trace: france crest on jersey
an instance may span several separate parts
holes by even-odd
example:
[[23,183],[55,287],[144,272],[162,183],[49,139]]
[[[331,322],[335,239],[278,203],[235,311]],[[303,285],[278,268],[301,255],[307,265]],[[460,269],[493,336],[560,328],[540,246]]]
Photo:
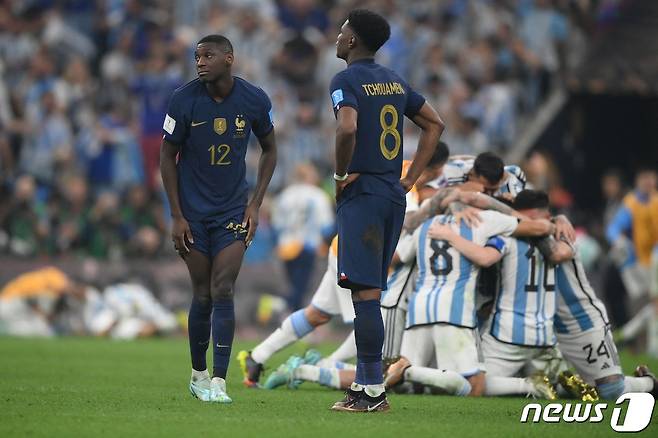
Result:
[[573,334],[583,332],[595,328],[605,327],[609,324],[606,310],[604,305],[596,295],[586,276],[584,268],[578,256],[573,259],[556,266],[557,306],[555,321],[555,330],[560,334]]
[[180,199],[182,211],[187,220],[199,221],[233,212],[245,208],[247,201],[247,190],[245,157],[251,131],[259,138],[265,137],[273,130],[271,102],[263,90],[238,77],[234,77],[234,85],[229,95],[221,102],[215,101],[207,91],[205,84],[196,79],[177,89],[171,97],[163,126],[163,139],[180,147],[180,156],[177,164]]
[[[406,328],[422,325],[442,323],[471,328],[476,327],[475,301],[475,290],[479,267],[462,255],[445,241],[434,240],[428,237],[428,231],[434,220],[449,225],[463,237],[481,246],[485,246],[491,238],[499,235],[508,236],[515,231],[518,223],[517,219],[494,211],[481,211],[481,224],[472,228],[463,224],[457,225],[452,216],[444,215],[431,218],[421,225],[414,233],[414,238],[409,241],[402,241],[397,250],[398,255],[404,263],[416,257],[418,268],[418,272],[414,290],[410,298]],[[493,245],[501,252],[503,248],[493,241]]]
[[553,326],[556,304],[555,267],[547,262],[536,247],[526,241],[513,238],[506,238],[504,256],[501,262],[501,286],[496,298],[494,309],[490,319],[490,334],[500,341],[517,345],[536,347],[553,346],[556,341]]

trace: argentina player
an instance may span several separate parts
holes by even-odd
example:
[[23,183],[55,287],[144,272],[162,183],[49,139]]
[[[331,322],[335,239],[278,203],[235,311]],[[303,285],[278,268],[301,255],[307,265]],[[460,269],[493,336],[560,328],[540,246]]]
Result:
[[[234,58],[232,43],[222,35],[209,35],[199,40],[195,53],[198,78],[176,90],[171,98],[164,123],[160,168],[173,219],[172,236],[175,248],[187,265],[192,283],[193,297],[189,313],[189,340],[192,363],[191,394],[203,401],[230,403],[225,380],[230,357],[234,331],[233,285],[240,269],[245,250],[253,238],[258,222],[258,212],[276,164],[276,151],[271,103],[265,91],[230,73]],[[245,156],[251,131],[258,139],[262,150],[254,196],[248,203]],[[211,379],[206,367],[206,355],[212,327],[213,375]]]

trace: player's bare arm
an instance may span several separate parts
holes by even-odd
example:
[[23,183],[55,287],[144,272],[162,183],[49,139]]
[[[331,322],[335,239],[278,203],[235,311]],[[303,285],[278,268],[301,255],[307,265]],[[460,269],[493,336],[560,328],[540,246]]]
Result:
[[171,214],[173,220],[172,229],[172,238],[176,250],[181,256],[185,256],[189,251],[186,241],[193,243],[193,239],[191,230],[187,221],[184,217],[181,209],[178,188],[178,180],[176,164],[176,157],[181,147],[163,139],[161,147],[160,160],[160,169],[164,186],[170,206]]
[[406,232],[411,233],[430,217],[437,215],[451,202],[457,199],[457,193],[459,189],[455,187],[445,187],[438,190],[430,199],[423,203],[418,210],[406,214],[403,229]]
[[438,143],[439,139],[445,128],[444,123],[432,106],[425,102],[417,114],[411,120],[422,129],[416,153],[407,173],[405,177],[400,180],[401,184],[407,193],[412,188],[418,178],[429,162],[435,150]]
[[[358,113],[353,107],[341,107],[337,114],[336,138],[335,145],[336,175],[343,176],[347,174],[348,167],[353,155],[356,142],[357,119]],[[358,173],[349,176],[343,181],[336,180],[336,200],[338,200],[344,188],[358,177]]]
[[277,150],[274,129],[272,129],[267,135],[259,139],[259,143],[262,151],[259,161],[256,186],[254,194],[246,209],[242,226],[248,228],[248,232],[244,243],[249,246],[255,234],[258,224],[259,209],[262,203],[276,165],[277,157]]
[[574,248],[566,242],[562,240],[557,240],[552,236],[548,236],[538,240],[536,243],[537,248],[548,261],[553,264],[558,264],[573,259],[575,255]]
[[481,246],[469,240],[462,237],[452,229],[450,225],[446,224],[442,224],[435,222],[428,228],[428,236],[433,239],[442,240],[446,241],[453,247],[468,259],[477,265],[485,268],[491,266],[496,263],[502,258],[502,254],[494,248]]
[[524,219],[519,222],[516,230],[512,235],[515,237],[536,237],[547,236],[555,234],[556,227],[553,223],[545,219]]

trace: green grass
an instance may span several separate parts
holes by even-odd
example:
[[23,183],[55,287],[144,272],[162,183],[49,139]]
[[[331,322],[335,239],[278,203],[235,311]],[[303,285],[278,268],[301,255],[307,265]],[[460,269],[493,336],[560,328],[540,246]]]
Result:
[[[444,436],[502,437],[513,436],[611,436],[615,434],[609,426],[611,408],[602,424],[519,424],[519,417],[526,400],[520,398],[472,399],[436,396],[390,395],[392,409],[389,413],[361,415],[332,412],[327,408],[343,394],[315,385],[305,384],[297,391],[283,389],[268,391],[243,388],[236,362],[231,365],[228,390],[234,401],[232,406],[202,403],[192,398],[187,389],[189,374],[187,343],[184,339],[125,342],[77,338],[50,340],[24,340],[0,337],[0,436],[219,436],[224,437],[249,436],[305,436],[310,438],[352,436],[390,436],[405,437]],[[630,373],[636,363],[647,359],[624,355],[625,372]],[[658,436],[656,408],[652,423],[641,435]],[[275,357],[271,364],[278,364],[294,351],[302,351],[299,345],[296,350],[290,349]],[[234,354],[251,344],[239,343],[234,348]],[[332,345],[324,345],[322,350],[330,350]],[[648,362],[657,369],[658,361]]]

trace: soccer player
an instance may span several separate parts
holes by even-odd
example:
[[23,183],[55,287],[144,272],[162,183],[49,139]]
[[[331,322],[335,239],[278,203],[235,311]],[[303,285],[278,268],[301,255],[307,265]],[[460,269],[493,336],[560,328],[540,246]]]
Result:
[[[368,10],[358,9],[350,12],[337,38],[336,55],[347,62],[347,68],[334,77],[330,85],[330,93],[337,122],[336,137],[336,189],[338,236],[338,280],[340,285],[351,290],[356,315],[354,322],[357,351],[357,368],[356,379],[343,400],[332,406],[336,410],[359,412],[380,412],[390,409],[383,386],[382,353],[384,330],[380,306],[381,290],[385,288],[388,268],[400,234],[405,210],[405,193],[409,191],[432,156],[444,126],[436,111],[397,74],[374,62],[375,53],[390,37],[390,26],[382,16]],[[422,130],[415,157],[405,177],[401,179],[403,115],[413,120]]]
[[[397,255],[403,263],[415,257],[419,267],[415,289],[409,301],[406,328],[403,339],[401,354],[409,365],[427,367],[434,356],[438,367],[458,372],[470,381],[473,395],[482,395],[484,388],[484,377],[481,367],[475,310],[475,287],[480,268],[492,265],[499,260],[504,247],[500,238],[491,239],[496,236],[522,235],[527,236],[540,236],[554,233],[554,226],[547,221],[519,220],[514,217],[488,210],[480,212],[481,222],[471,227],[464,223],[458,224],[452,215],[440,215],[429,219],[418,229],[407,247],[398,247]],[[485,245],[493,247],[481,250]]]
[[[209,34],[198,42],[195,53],[198,78],[176,90],[171,98],[164,124],[160,168],[173,219],[172,237],[176,250],[186,263],[192,281],[193,297],[189,313],[189,339],[192,364],[192,374],[189,388],[193,396],[203,401],[230,403],[225,380],[229,362],[234,332],[233,285],[240,269],[244,253],[254,236],[258,223],[258,212],[276,164],[276,149],[271,102],[263,90],[232,74],[231,69],[234,59],[232,44],[225,36]],[[255,192],[248,203],[245,156],[251,131],[256,135],[262,149]],[[213,375],[211,379],[206,367],[206,355],[212,327]]]
[[484,188],[484,193],[494,196],[514,196],[526,187],[526,176],[518,165],[505,165],[501,158],[490,152],[484,152],[475,157],[471,156],[456,156],[451,158],[446,165],[441,180],[441,184],[450,186],[462,184],[466,182],[476,182],[482,184]]
[[[555,283],[557,294],[557,304],[554,325],[559,349],[570,364],[574,366],[577,372],[587,384],[595,386],[600,397],[604,399],[616,400],[623,392],[651,392],[656,396],[658,389],[655,379],[646,366],[639,366],[636,370],[636,377],[623,376],[617,350],[611,334],[606,310],[604,305],[596,295],[587,277],[581,261],[575,251],[574,257],[563,261],[550,257],[551,262],[562,261],[555,267]],[[535,196],[542,198],[542,202],[535,208],[523,210],[523,214],[536,219],[549,217],[548,200],[544,193],[538,192]],[[555,248],[540,248],[542,252],[555,253]],[[578,388],[578,382],[559,381],[563,386],[575,383]],[[554,242],[550,245],[554,247],[558,244]]]
[[[556,364],[560,364],[560,359],[553,357],[552,352],[556,342],[553,326],[556,305],[555,268],[552,262],[573,257],[573,250],[566,242],[554,241],[561,249],[555,251],[554,260],[548,260],[539,250],[535,241],[510,238],[504,238],[505,248],[501,266],[501,283],[495,302],[493,311],[486,325],[482,339],[483,350],[487,372],[494,376],[511,377],[522,371],[525,376],[537,372],[543,372],[552,367],[554,358]],[[524,214],[535,209],[548,209],[548,196],[543,192],[524,190],[517,195],[513,205],[519,213]]]

